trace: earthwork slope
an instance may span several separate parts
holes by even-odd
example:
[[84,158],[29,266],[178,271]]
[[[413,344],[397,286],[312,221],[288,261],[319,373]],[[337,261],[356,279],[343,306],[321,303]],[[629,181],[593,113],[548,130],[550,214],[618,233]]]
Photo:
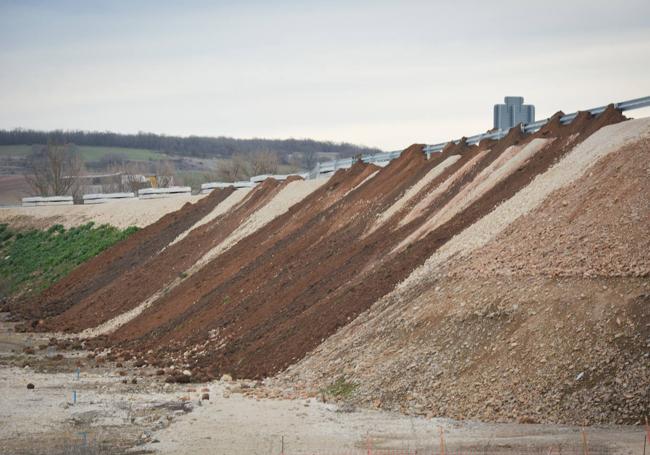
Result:
[[575,145],[571,150],[514,195],[470,227],[457,234],[390,293],[280,376],[278,383],[314,392],[341,377],[357,385],[352,401],[409,413],[470,419],[533,422],[639,423],[649,408],[650,360],[647,353],[650,336],[650,199],[650,119],[638,119],[607,126]]
[[[179,276],[174,285],[154,286],[132,298],[134,284],[155,278],[163,271],[141,267],[136,278],[115,282],[109,295],[121,296],[113,302],[97,293],[44,325],[76,332],[105,324],[123,313],[140,308],[105,331],[100,341],[106,346],[119,347],[126,356],[144,357],[147,362],[164,365],[187,364],[195,377],[215,377],[225,373],[243,377],[261,377],[277,373],[299,359],[388,293],[454,237],[503,204],[604,126],[624,119],[612,108],[594,119],[584,112],[570,125],[560,125],[558,115],[540,131],[528,137],[514,130],[501,141],[485,141],[476,147],[460,142],[427,160],[418,145],[412,146],[386,168],[379,169],[361,164],[340,172],[287,207],[273,197],[263,206],[238,218],[239,226],[223,240],[196,254],[193,232],[170,247],[170,258],[190,257],[172,271]],[[155,287],[160,287],[152,301],[142,304]],[[273,205],[273,215],[262,215]],[[235,207],[222,216],[232,217]],[[170,275],[156,283],[169,282]],[[286,184],[307,185],[306,181]]]
[[559,113],[532,136],[513,129],[505,138],[470,146],[463,140],[426,159],[420,144],[411,146],[385,168],[359,163],[326,179],[277,181],[270,179],[250,190],[220,190],[165,217],[81,267],[36,300],[16,306],[17,313],[33,318],[36,329],[77,333],[98,349],[110,347],[112,357],[163,367],[183,367],[195,382],[222,376],[261,378],[276,375],[276,384],[314,394],[340,379],[354,384],[353,402],[412,413],[489,420],[575,422],[635,422],[648,407],[648,306],[650,255],[648,187],[650,120],[627,120],[612,107],[596,117],[581,112],[571,124],[561,125]]

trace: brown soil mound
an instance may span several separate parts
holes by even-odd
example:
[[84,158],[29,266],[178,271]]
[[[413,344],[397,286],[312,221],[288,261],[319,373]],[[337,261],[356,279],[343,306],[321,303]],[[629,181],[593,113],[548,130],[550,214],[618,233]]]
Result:
[[[559,125],[558,116],[535,135],[524,137],[516,130],[498,142],[487,142],[471,147],[462,142],[427,161],[418,145],[407,149],[403,155],[370,179],[365,180],[374,170],[359,164],[332,177],[331,181],[285,213],[223,253],[139,316],[115,332],[107,343],[120,343],[123,348],[156,363],[189,363],[196,375],[214,377],[226,372],[237,376],[258,377],[274,373],[294,362],[389,291],[449,239],[492,210],[494,206],[509,198],[566,153],[576,144],[604,125],[622,120],[620,113],[610,108],[596,119],[583,112],[570,125]],[[511,145],[525,143],[537,137],[555,137],[542,151],[450,220],[394,254],[389,253]],[[476,165],[411,222],[398,227],[401,211],[371,234],[363,237],[369,224],[430,170],[452,154],[460,154],[461,158],[421,191],[422,197],[481,151],[487,151]],[[323,208],[318,202],[336,191],[338,200]],[[142,354],[152,349],[153,355]]]
[[65,277],[36,298],[12,303],[9,310],[24,318],[33,319],[54,316],[77,304],[116,279],[121,273],[146,261],[155,255],[178,235],[189,228],[226,198],[234,190],[226,189],[216,191],[194,204],[187,204],[177,211],[167,214],[156,222],[144,228],[78,267]]
[[441,270],[397,290],[318,347],[311,355],[285,372],[279,383],[305,384],[310,394],[327,387],[339,376],[358,385],[352,400],[359,403],[413,414],[482,420],[577,423],[640,423],[650,407],[650,359],[646,351],[650,335],[648,219],[650,127],[645,126],[646,136],[605,156],[571,184],[554,191],[541,205],[517,220],[485,246],[462,258],[452,260]]
[[[105,285],[58,316],[48,320],[41,328],[45,330],[62,331],[81,330],[95,326],[134,307],[177,278],[208,251],[226,238],[245,219],[252,213],[268,202],[279,190],[284,185],[273,179],[267,179],[264,183],[258,186],[241,202],[231,210],[216,219],[193,230],[182,240],[150,256],[133,263],[131,267],[125,268]],[[234,190],[218,193],[220,202]],[[168,244],[176,237],[166,239]],[[201,218],[193,218],[194,223]],[[185,223],[188,228],[193,224]]]

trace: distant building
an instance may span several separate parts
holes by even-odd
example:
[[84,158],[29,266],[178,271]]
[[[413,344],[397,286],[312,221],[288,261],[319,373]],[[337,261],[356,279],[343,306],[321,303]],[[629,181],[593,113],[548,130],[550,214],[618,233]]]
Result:
[[535,122],[535,110],[534,105],[523,105],[524,98],[515,96],[507,96],[503,99],[505,104],[498,104],[494,105],[494,129],[502,130],[506,130],[520,123],[527,124]]

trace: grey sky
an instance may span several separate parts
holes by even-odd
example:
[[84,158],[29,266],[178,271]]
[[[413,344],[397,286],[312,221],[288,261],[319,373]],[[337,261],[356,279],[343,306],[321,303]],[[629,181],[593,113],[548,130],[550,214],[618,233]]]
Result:
[[521,95],[536,106],[538,119],[559,110],[571,111],[650,94],[650,1],[548,1],[540,3],[514,1],[342,2],[335,1],[179,2],[0,1],[0,128],[76,129],[278,138],[299,137],[352,142],[394,150],[415,142],[433,143],[490,129],[492,106],[506,95]]

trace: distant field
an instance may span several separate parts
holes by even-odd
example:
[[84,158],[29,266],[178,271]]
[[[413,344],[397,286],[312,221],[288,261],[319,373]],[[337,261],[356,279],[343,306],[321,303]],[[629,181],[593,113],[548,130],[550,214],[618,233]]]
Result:
[[[77,146],[77,148],[86,162],[98,161],[104,156],[111,154],[119,154],[126,155],[129,160],[139,161],[158,160],[168,158],[165,154],[151,150],[130,148],[107,147],[95,146]],[[0,156],[26,156],[30,154],[32,150],[31,145],[2,145],[0,148]]]

